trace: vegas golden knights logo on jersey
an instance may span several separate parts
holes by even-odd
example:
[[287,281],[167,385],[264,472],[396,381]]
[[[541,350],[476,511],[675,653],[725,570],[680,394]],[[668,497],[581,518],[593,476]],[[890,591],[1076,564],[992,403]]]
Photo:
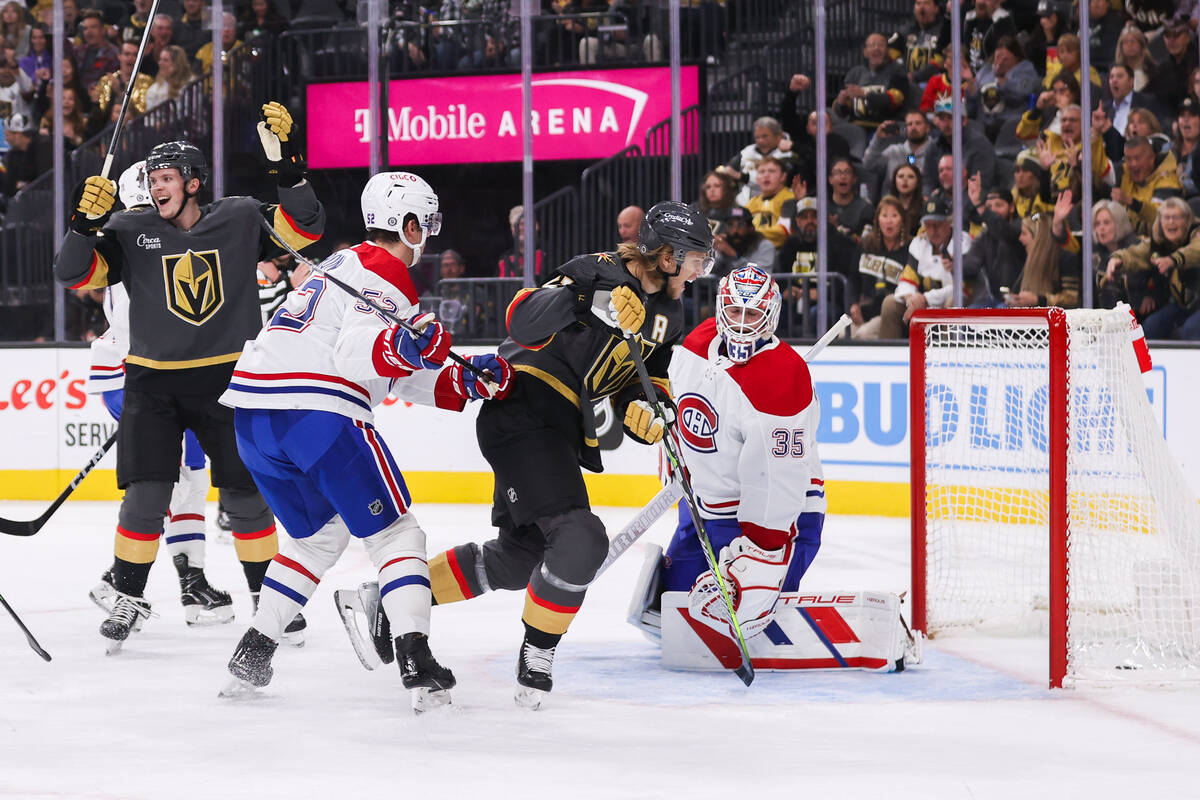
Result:
[[217,250],[195,252],[189,249],[185,254],[167,255],[162,257],[168,309],[178,317],[196,326],[204,324],[220,308],[224,301],[219,254]]
[[[589,396],[594,400],[598,400],[618,392],[636,379],[636,366],[630,357],[629,340],[613,337],[597,357],[585,378],[585,383]],[[650,340],[641,337],[637,339],[640,345],[643,360],[649,357],[656,345],[664,342],[668,324],[668,318],[661,314],[655,314]]]

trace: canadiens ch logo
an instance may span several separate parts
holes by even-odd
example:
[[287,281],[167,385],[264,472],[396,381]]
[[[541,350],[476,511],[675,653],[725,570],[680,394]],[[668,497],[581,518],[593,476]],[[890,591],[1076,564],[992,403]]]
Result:
[[185,254],[166,255],[162,256],[168,309],[178,317],[196,326],[204,324],[223,304],[223,289],[218,251],[214,250],[196,252],[189,249]]
[[683,440],[691,448],[699,452],[709,453],[717,451],[715,436],[718,429],[718,415],[716,410],[706,397],[697,394],[689,393],[681,396],[677,402],[679,424],[678,429]]

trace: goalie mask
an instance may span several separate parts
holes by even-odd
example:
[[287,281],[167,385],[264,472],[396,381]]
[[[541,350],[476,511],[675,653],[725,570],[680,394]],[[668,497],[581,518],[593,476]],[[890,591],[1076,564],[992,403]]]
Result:
[[644,256],[663,246],[672,246],[676,270],[670,276],[679,275],[688,253],[694,251],[703,254],[700,274],[707,275],[711,270],[714,260],[712,231],[705,216],[681,203],[670,201],[656,203],[645,215],[638,236],[638,249]]
[[121,175],[118,181],[118,191],[120,200],[127,209],[152,205],[152,200],[149,192],[146,165],[145,159],[127,168]]
[[[418,261],[428,238],[440,232],[442,218],[440,213],[438,196],[426,181],[414,174],[406,172],[390,172],[373,175],[364,188],[361,199],[361,205],[365,228],[397,232],[404,243],[414,251],[413,264]],[[421,238],[417,243],[409,241],[404,231],[405,222],[409,215],[415,216],[421,229]]]
[[728,357],[736,363],[744,363],[752,357],[760,344],[770,340],[777,327],[781,304],[781,294],[778,286],[765,271],[752,264],[738,269],[721,279],[718,287],[716,301],[716,321],[718,332],[724,341]]

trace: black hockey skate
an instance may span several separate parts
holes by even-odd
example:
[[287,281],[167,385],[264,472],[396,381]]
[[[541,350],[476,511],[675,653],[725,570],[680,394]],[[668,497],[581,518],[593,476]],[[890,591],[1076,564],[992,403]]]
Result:
[[553,682],[551,674],[555,648],[540,648],[530,643],[526,637],[521,648],[517,668],[517,677],[518,687],[514,699],[519,706],[537,711],[545,697],[552,689]]
[[457,684],[453,672],[437,663],[431,652],[426,634],[412,632],[396,638],[395,645],[397,660],[401,671],[403,686],[412,691],[412,706],[416,714],[451,703],[449,690]]
[[173,562],[179,575],[181,590],[181,600],[184,610],[186,623],[190,626],[206,626],[230,623],[234,618],[234,611],[231,597],[228,593],[212,587],[208,582],[202,568],[189,566],[188,555],[181,553],[173,556]]
[[143,598],[117,593],[110,615],[100,626],[100,634],[109,640],[106,655],[112,655],[119,652],[124,641],[133,632],[140,630],[142,621],[151,615],[151,605]]
[[[304,632],[307,626],[306,620],[301,613],[297,613],[296,617],[285,627],[282,638],[283,642],[293,647],[303,647],[305,643]],[[253,612],[252,616],[257,614],[260,601],[260,592],[251,592],[251,596]]]
[[236,698],[253,695],[255,690],[269,684],[273,676],[272,658],[279,644],[251,626],[240,641],[228,665],[232,680],[220,691],[219,697]]

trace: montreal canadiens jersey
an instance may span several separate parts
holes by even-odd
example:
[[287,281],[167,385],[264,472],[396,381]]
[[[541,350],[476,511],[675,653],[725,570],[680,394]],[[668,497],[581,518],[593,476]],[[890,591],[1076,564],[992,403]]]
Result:
[[108,391],[124,388],[124,363],[129,347],[129,299],[123,284],[114,284],[106,288],[103,309],[109,326],[107,331],[91,343],[91,365],[84,389],[87,394],[101,394]]
[[669,373],[679,419],[675,429],[702,515],[707,518],[737,519],[744,531],[756,529],[791,532],[801,512],[825,512],[824,479],[816,442],[819,408],[806,363],[792,348],[775,338],[740,366],[719,355],[720,340],[714,319],[709,318],[687,336],[672,358]]
[[[254,341],[247,342],[220,402],[234,408],[323,410],[368,423],[373,420],[373,409],[390,392],[406,400],[460,411],[466,401],[454,394],[445,370],[419,370],[412,374],[381,364],[375,354],[377,340],[386,334],[392,323],[365,303],[336,286],[316,272],[300,287],[291,292]],[[321,268],[404,320],[416,312],[418,296],[405,264],[374,243],[365,242],[353,248],[337,252],[324,261]],[[380,375],[384,373],[403,372],[400,378]]]

